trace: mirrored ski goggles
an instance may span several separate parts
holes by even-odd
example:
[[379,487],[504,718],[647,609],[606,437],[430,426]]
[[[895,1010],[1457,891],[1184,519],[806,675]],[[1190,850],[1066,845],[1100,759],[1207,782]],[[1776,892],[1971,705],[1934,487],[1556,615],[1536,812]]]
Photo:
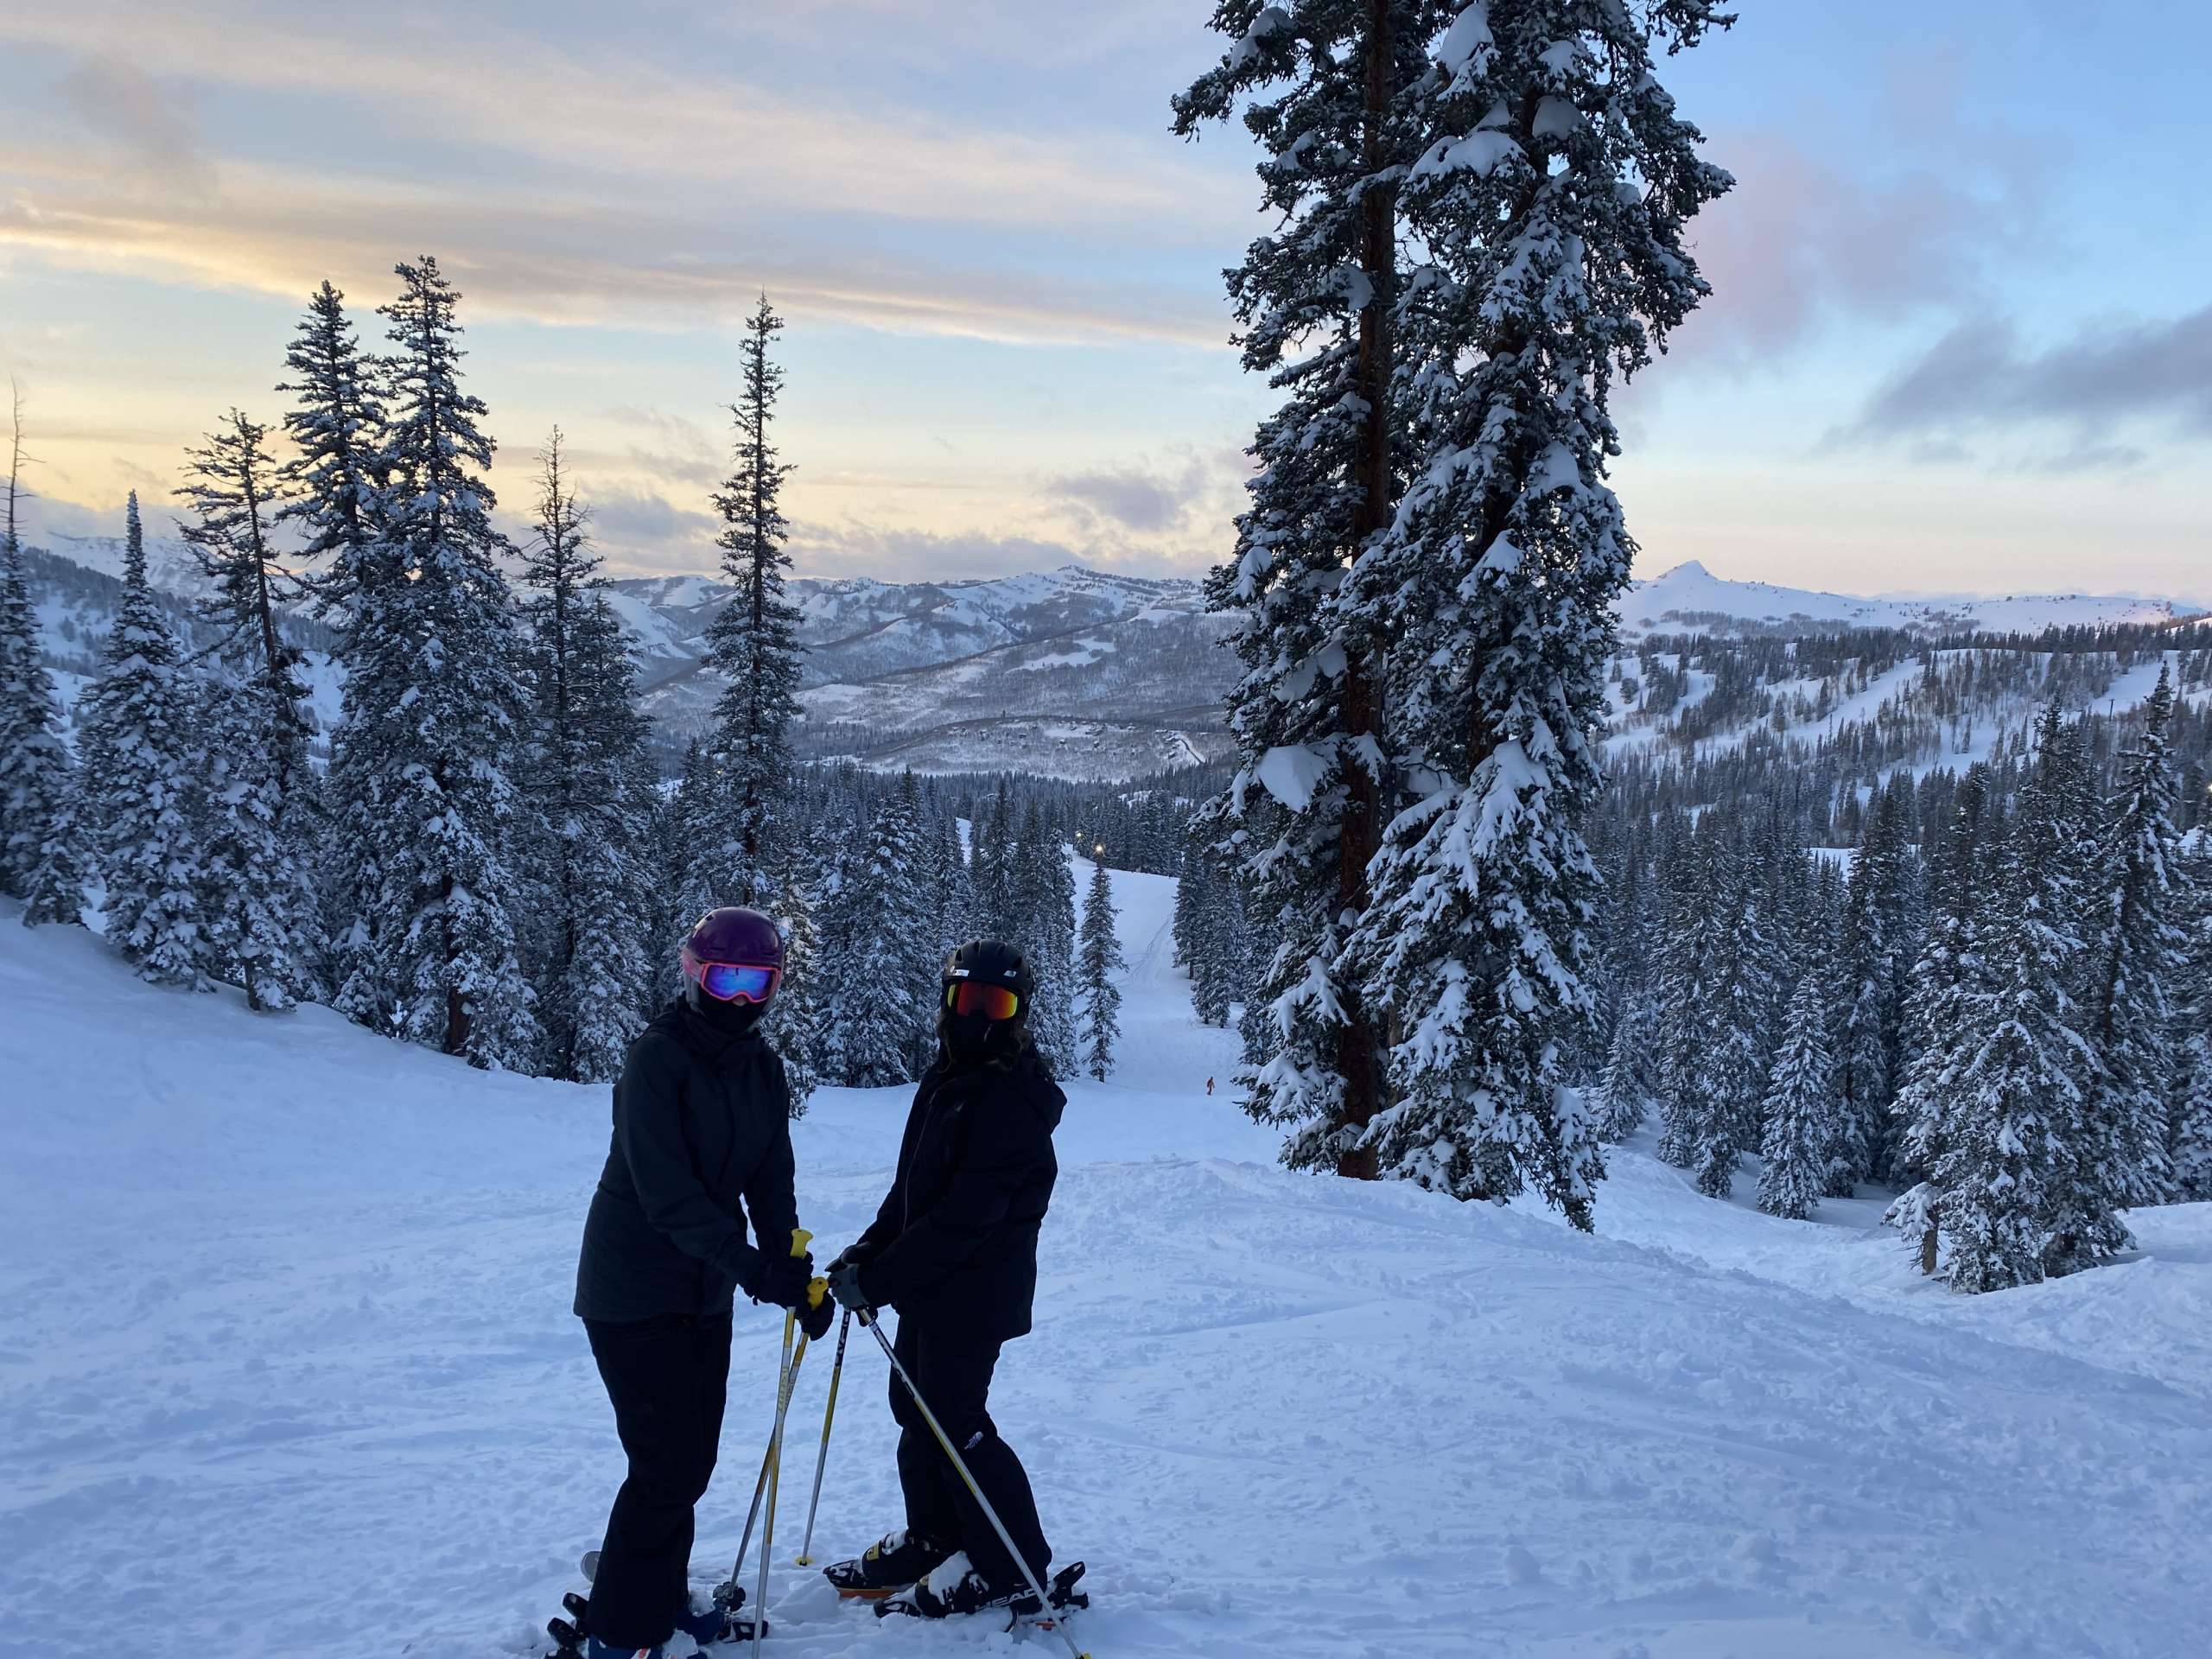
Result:
[[972,980],[963,980],[949,982],[945,992],[945,1007],[956,1015],[980,1016],[988,1020],[998,1021],[1013,1019],[1020,1008],[1020,1000],[1013,990],[1002,985]]
[[703,962],[685,953],[684,969],[706,994],[719,1001],[741,1001],[755,1004],[765,1003],[772,996],[780,981],[780,969],[765,965]]

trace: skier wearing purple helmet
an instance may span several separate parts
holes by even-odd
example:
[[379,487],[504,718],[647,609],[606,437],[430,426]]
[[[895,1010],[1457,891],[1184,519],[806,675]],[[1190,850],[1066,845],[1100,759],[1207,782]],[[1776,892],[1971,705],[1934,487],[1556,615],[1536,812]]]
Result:
[[828,1328],[832,1305],[805,1306],[812,1258],[789,1254],[796,1217],[787,1085],[782,1060],[758,1030],[782,977],[785,944],[773,920],[753,908],[722,907],[701,918],[681,944],[684,989],[632,1044],[613,1092],[612,1142],[585,1226],[574,1300],[613,1407],[629,1468],[607,1522],[588,1610],[589,1655],[656,1655],[679,1627],[703,1644],[723,1634],[721,1612],[694,1613],[686,1586],[696,1505],[716,1462],[730,1356],[734,1293],[798,1312],[814,1337]]

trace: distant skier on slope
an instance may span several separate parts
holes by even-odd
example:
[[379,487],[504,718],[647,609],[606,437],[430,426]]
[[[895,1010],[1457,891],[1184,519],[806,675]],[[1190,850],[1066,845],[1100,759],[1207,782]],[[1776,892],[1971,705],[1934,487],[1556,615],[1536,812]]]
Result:
[[[894,1307],[900,1316],[894,1349],[1041,1585],[1052,1560],[1027,1472],[988,1414],[988,1392],[1002,1344],[1031,1331],[1039,1235],[1058,1173],[1052,1138],[1066,1100],[1032,1044],[1027,1023],[1034,987],[1028,964],[1014,946],[989,939],[961,945],[944,963],[938,1020],[938,1054],[920,1083],[904,1132],[893,1182],[872,1225],[830,1265],[832,1294],[851,1310]],[[891,1384],[892,1413],[902,1430],[897,1454],[907,1522],[863,1554],[824,1570],[842,1594],[888,1599],[880,1609],[934,1618],[1020,1605],[1028,1594],[1021,1573],[935,1440],[894,1372]]]
[[730,1357],[733,1292],[799,1312],[815,1338],[829,1327],[831,1306],[805,1307],[812,1258],[788,1253],[797,1213],[784,1064],[757,1029],[782,977],[785,947],[774,921],[754,909],[721,907],[702,917],[680,947],[685,990],[632,1042],[613,1096],[612,1145],[584,1228],[575,1300],[613,1407],[629,1468],[608,1519],[588,1608],[590,1659],[653,1656],[679,1627],[703,1646],[723,1635],[722,1612],[694,1613],[686,1585],[696,1505],[716,1463]]

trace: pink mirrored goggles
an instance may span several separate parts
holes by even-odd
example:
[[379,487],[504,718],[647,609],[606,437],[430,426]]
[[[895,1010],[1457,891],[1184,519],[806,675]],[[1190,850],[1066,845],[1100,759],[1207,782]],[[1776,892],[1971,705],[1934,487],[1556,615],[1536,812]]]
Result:
[[766,1003],[772,997],[781,981],[781,969],[763,964],[707,962],[696,957],[687,945],[680,951],[683,973],[696,983],[708,996],[724,1002],[741,1001],[757,1005]]

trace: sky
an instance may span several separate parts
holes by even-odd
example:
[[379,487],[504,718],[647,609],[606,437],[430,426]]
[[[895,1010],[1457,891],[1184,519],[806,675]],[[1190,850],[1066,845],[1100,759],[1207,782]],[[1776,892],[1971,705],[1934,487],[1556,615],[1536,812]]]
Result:
[[[785,319],[781,436],[800,574],[935,580],[1085,563],[1139,575],[1198,574],[1226,554],[1267,388],[1240,371],[1220,275],[1261,227],[1249,143],[1233,129],[1185,144],[1169,132],[1168,98],[1220,55],[1204,0],[473,0],[324,9],[263,0],[73,0],[0,8],[0,365],[24,395],[36,529],[115,533],[125,491],[168,503],[186,449],[234,406],[274,425],[284,346],[314,285],[333,280],[370,333],[397,260],[432,252],[462,295],[470,390],[489,403],[503,514],[520,524],[538,448],[557,423],[610,567],[621,574],[711,569],[710,490],[728,468],[741,320],[764,289]],[[2202,175],[2212,7],[2135,0],[2089,8],[2053,0],[1743,0],[1738,24],[1661,71],[1738,187],[1694,227],[1713,298],[1618,402],[1624,448],[1613,470],[1647,576],[1693,558],[1719,575],[1848,592],[2133,591],[2212,602],[2212,225]]]

